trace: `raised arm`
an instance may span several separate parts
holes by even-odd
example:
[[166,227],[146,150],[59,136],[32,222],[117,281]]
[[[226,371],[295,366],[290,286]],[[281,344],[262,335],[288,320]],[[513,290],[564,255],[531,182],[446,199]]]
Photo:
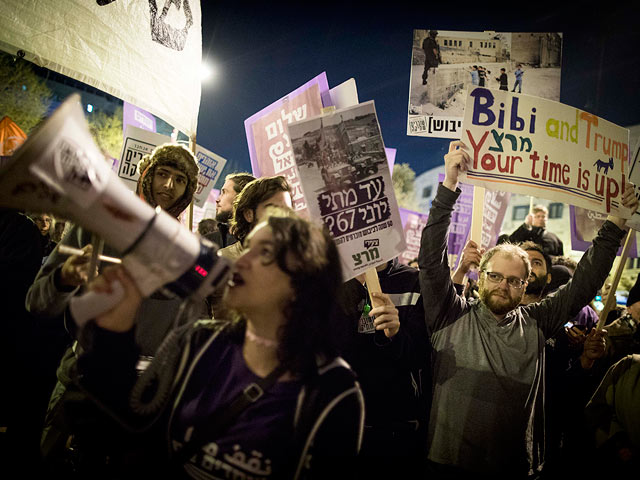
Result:
[[451,143],[451,150],[445,157],[445,179],[438,189],[432,205],[427,223],[422,233],[419,257],[420,284],[426,322],[432,332],[441,328],[451,321],[455,320],[464,306],[464,302],[456,293],[451,277],[451,273],[448,262],[447,249],[448,232],[454,205],[460,193],[458,186],[458,177],[460,172],[466,171],[470,158],[463,143],[457,140]]

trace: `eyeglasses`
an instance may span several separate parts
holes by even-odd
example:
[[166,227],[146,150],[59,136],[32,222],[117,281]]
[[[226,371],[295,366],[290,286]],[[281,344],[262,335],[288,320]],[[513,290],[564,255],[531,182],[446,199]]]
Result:
[[517,277],[506,277],[500,273],[494,272],[484,272],[486,276],[487,280],[488,280],[492,283],[499,284],[505,279],[506,279],[509,286],[515,289],[520,289],[525,285],[525,281]]

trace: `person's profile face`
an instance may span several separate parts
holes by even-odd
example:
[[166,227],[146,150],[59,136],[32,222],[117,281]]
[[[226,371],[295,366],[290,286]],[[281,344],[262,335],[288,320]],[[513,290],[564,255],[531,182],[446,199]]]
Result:
[[228,178],[224,183],[219,196],[216,200],[216,219],[221,222],[227,222],[232,215],[233,211],[233,203],[237,195],[235,188],[235,182]]

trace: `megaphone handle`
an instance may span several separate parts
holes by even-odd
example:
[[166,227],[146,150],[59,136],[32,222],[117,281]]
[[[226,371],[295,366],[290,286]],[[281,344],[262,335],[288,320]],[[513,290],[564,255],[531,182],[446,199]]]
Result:
[[118,304],[124,297],[124,289],[119,281],[116,280],[111,283],[112,293],[106,293],[88,292],[80,296],[73,297],[70,302],[69,308],[72,316],[76,324],[81,328],[90,320],[110,310]]

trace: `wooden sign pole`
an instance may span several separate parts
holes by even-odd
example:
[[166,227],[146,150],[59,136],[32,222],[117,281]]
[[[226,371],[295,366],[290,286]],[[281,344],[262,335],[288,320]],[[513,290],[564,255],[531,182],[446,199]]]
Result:
[[631,246],[635,240],[634,230],[629,229],[615,274],[612,283],[608,296],[603,309],[600,313],[599,320],[596,329],[600,330],[604,327],[608,314],[613,308],[616,297],[615,293],[623,271]]

